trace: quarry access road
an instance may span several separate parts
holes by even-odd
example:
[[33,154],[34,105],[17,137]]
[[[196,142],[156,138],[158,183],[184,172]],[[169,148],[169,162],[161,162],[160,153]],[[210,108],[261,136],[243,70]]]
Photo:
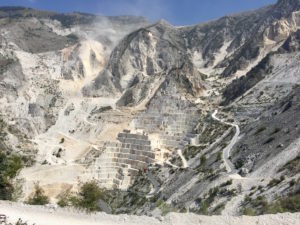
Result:
[[88,118],[89,115],[88,114],[85,118],[84,116],[84,122],[92,126],[96,126],[98,124],[90,122]]
[[228,145],[224,148],[223,153],[223,157],[225,165],[227,172],[232,174],[236,174],[237,172],[233,164],[230,160],[229,157],[230,157],[230,153],[233,147],[236,143],[240,134],[240,129],[238,125],[233,123],[226,122],[216,116],[218,112],[216,109],[212,115],[212,117],[213,119],[218,121],[224,124],[234,127],[236,131],[234,136]]
[[153,190],[148,194],[147,194],[146,198],[148,198],[154,196],[160,189],[160,185],[158,181],[154,178],[152,172],[148,170],[146,176],[147,174],[147,178],[149,179],[153,186]]
[[187,168],[188,166],[187,160],[185,158],[182,153],[182,151],[180,148],[177,152],[182,161],[183,165],[182,169],[183,168]]

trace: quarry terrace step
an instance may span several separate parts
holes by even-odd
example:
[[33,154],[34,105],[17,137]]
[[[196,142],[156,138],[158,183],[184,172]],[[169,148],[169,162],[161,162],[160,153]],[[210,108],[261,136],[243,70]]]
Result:
[[152,153],[151,146],[134,146],[131,148],[117,148],[113,147],[105,148],[106,151],[104,152],[115,153],[124,153],[141,154],[148,155],[150,158],[152,155]]
[[109,150],[107,152],[103,153],[103,155],[113,157],[118,157],[122,155],[126,156],[131,155],[133,155],[137,157],[143,157],[154,158],[155,156],[155,154],[151,152],[139,151],[140,150],[127,149],[119,150],[121,151]]
[[137,175],[139,171],[145,168],[149,163],[153,163],[155,155],[151,150],[151,143],[146,135],[142,134],[135,134],[124,132],[118,134],[118,142],[107,142],[101,143],[100,151],[103,152],[98,159],[96,159],[93,172],[97,174],[99,179],[103,185],[107,187],[109,186],[120,187],[120,184],[124,188],[131,184],[133,178]]
[[135,134],[127,133],[120,133],[119,132],[118,137],[123,138],[135,139],[140,140],[148,140],[148,136],[144,135]]
[[120,158],[120,159],[116,157],[105,157],[103,158],[101,159],[105,161],[109,161],[109,160],[114,163],[117,163],[128,164],[135,168],[138,166],[140,166],[140,169],[143,169],[146,164],[147,166],[147,164],[155,162],[154,158],[153,160],[151,159],[147,159],[147,161],[143,162],[145,161],[140,161],[136,159],[123,158],[125,159]]

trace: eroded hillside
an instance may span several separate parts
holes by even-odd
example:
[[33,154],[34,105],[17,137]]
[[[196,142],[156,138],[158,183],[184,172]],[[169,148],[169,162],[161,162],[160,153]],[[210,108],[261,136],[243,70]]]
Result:
[[[9,151],[34,158],[35,163],[22,169],[17,179],[22,179],[24,199],[31,195],[35,184],[39,183],[52,202],[56,202],[64,191],[76,192],[80,183],[95,179],[105,191],[103,210],[115,213],[126,213],[160,215],[170,211],[233,215],[243,214],[262,214],[272,212],[294,211],[282,205],[278,208],[271,202],[298,201],[300,187],[297,163],[299,156],[299,54],[300,0],[280,1],[276,4],[259,10],[225,17],[208,23],[185,27],[176,27],[163,20],[151,24],[141,17],[103,17],[77,13],[69,14],[59,14],[24,8],[0,8],[0,36],[1,40],[0,59],[0,97],[2,118],[9,128],[2,142],[10,146]],[[32,150],[28,154],[28,144]],[[22,134],[26,136],[18,138]]]

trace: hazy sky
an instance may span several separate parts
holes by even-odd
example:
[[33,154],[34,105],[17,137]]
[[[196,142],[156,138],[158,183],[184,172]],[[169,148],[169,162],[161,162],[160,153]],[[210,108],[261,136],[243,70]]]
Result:
[[21,6],[26,6],[41,9],[63,12],[68,12],[77,11],[105,15],[138,15],[145,16],[153,22],[161,18],[163,18],[175,25],[188,25],[215,19],[230,14],[259,8],[276,2],[276,0],[0,0],[0,6],[10,6],[14,5]]

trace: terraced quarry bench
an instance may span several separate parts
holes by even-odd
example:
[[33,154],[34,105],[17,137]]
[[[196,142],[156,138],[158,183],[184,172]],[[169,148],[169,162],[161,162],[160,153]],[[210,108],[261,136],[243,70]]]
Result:
[[178,94],[175,87],[168,87],[167,91],[162,91],[157,93],[150,103],[146,111],[140,114],[133,122],[136,129],[144,130],[146,133],[153,134],[159,134],[159,148],[164,148],[173,150],[179,148],[181,148],[188,144],[189,144],[191,138],[195,137],[194,129],[198,121],[199,111],[193,104],[188,101],[182,96]]
[[[114,188],[127,189],[134,180],[136,175],[150,164],[157,161],[156,157],[157,153],[167,150],[173,152],[177,152],[176,150],[181,148],[190,143],[191,139],[195,136],[194,129],[197,124],[199,115],[199,111],[194,104],[190,103],[186,98],[177,93],[176,87],[172,86],[167,88],[168,91],[163,90],[159,91],[149,103],[146,110],[135,117],[132,122],[132,134],[129,130],[125,130],[117,135],[117,140],[107,141],[101,143],[98,148],[101,153],[93,165],[92,173],[99,182],[106,188]],[[151,134],[154,134],[159,138],[153,139]]]
[[94,164],[94,174],[98,174],[96,178],[104,187],[111,188],[116,188],[125,189],[131,184],[133,180],[131,178],[137,175],[139,171],[144,169],[149,164],[154,162],[155,155],[152,151],[151,147],[151,143],[146,135],[141,134],[119,133],[118,136],[118,141],[112,142],[104,142],[100,148],[103,152]]

